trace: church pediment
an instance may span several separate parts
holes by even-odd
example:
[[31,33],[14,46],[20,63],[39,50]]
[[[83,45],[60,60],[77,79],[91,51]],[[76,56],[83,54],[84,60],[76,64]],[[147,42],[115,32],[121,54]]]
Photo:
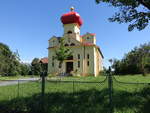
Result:
[[49,43],[49,47],[53,47],[58,45],[59,43],[59,41],[61,37],[52,36],[54,37],[50,38]]
[[78,46],[82,44],[82,43],[77,40],[73,38],[64,38],[64,44],[67,46]]

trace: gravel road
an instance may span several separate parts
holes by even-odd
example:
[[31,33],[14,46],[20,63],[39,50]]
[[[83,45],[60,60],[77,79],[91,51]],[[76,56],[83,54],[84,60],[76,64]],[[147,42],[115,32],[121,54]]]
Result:
[[26,78],[24,79],[11,80],[0,80],[0,86],[4,86],[11,85],[18,84],[18,80],[20,84],[21,83],[25,83],[31,81],[36,81],[40,79],[41,78]]

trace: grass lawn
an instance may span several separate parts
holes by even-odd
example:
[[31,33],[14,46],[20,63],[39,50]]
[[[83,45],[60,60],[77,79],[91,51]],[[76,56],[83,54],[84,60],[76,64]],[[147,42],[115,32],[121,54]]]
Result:
[[139,82],[138,83],[144,82],[142,83],[150,83],[150,74],[146,76],[138,75],[131,75],[119,76],[115,76],[117,80],[125,82],[137,82],[135,83]]
[[59,80],[64,81],[84,81],[97,82],[102,81],[107,77],[105,76],[100,76],[96,77],[90,76],[85,77],[81,76],[82,77],[77,76],[71,77],[72,76],[68,77],[62,77],[56,76],[58,77],[48,77],[49,80],[56,80],[61,81]]
[[[54,80],[58,82],[54,82],[46,81],[45,94],[45,99],[44,103],[45,113],[108,113],[109,111],[109,103],[108,88],[108,84],[107,79],[105,82],[101,83],[81,83],[71,82],[65,83],[59,81],[84,81],[97,82],[105,80],[105,76],[101,76],[99,77],[53,77],[49,79]],[[41,102],[41,85],[40,81],[35,81],[37,82],[20,83],[19,85],[3,86],[0,87],[0,113],[40,113],[42,100]],[[149,113],[150,109],[149,107],[150,103],[150,85],[124,84],[122,84],[115,81],[113,81],[113,98],[114,112],[117,113]],[[116,79],[123,82],[150,82],[150,76],[144,77],[140,75],[135,76],[131,76],[127,75],[129,76],[116,76]],[[41,112],[44,113],[44,111]]]

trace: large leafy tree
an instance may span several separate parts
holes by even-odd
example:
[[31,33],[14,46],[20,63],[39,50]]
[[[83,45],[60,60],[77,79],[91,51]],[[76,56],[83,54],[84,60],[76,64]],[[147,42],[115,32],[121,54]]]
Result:
[[20,65],[19,60],[20,60],[19,57],[18,52],[12,52],[8,46],[6,44],[0,43],[0,75],[15,75],[19,74],[20,70],[19,63]]
[[31,66],[29,64],[21,63],[20,64],[20,74],[26,76],[24,75],[29,75],[31,71]]
[[130,23],[128,27],[128,30],[131,31],[135,28],[139,29],[137,30],[142,30],[149,24],[150,18],[150,0],[96,0],[97,4],[98,3],[102,2],[107,3],[112,6],[115,7],[119,8],[118,12],[115,13],[113,17],[112,17],[108,19],[112,22],[127,23]]
[[113,64],[112,67],[114,68],[115,72],[115,74],[140,74],[140,73],[144,75],[147,73],[150,73],[150,41],[149,43],[141,45],[140,47],[136,47],[132,50],[129,53],[125,54],[124,58],[121,60],[113,60]]
[[55,59],[59,61],[59,68],[63,67],[62,66],[63,61],[65,60],[72,55],[72,53],[69,48],[65,47],[64,44],[64,39],[62,38],[61,37],[60,42],[59,48],[55,51],[56,54],[54,58]]
[[42,71],[40,62],[38,61],[41,61],[37,58],[34,58],[31,63],[32,76],[33,75],[40,75],[41,71]]

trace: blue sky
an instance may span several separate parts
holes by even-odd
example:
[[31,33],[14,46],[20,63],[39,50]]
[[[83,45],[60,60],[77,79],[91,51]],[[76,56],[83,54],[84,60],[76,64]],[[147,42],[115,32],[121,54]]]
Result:
[[124,24],[112,23],[108,22],[107,18],[112,16],[117,9],[112,8],[105,4],[96,4],[94,0],[0,0],[0,41],[10,46],[11,50],[15,51],[18,50],[21,60],[27,62],[32,61],[32,59],[36,57],[40,58],[48,55],[47,46],[48,48],[48,41],[50,37],[54,35],[58,36],[62,36],[63,32],[63,28],[60,19],[61,15],[70,11],[70,7],[73,6],[75,7],[75,11],[79,13],[82,18],[84,22],[81,28],[81,36],[87,32],[96,33],[97,41],[97,45],[100,46],[101,50],[105,57],[104,62],[104,66],[109,66],[108,59],[113,58],[121,59],[124,54],[128,52],[136,46],[146,42],[150,41],[150,28],[149,26],[142,31],[135,30],[131,32],[127,31],[128,24]]

